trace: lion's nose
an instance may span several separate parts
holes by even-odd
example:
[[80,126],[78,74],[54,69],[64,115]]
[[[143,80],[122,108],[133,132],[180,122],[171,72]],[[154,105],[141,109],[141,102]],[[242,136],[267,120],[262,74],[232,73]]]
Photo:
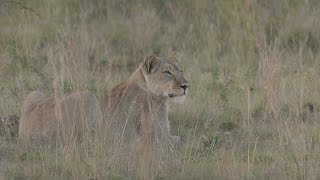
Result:
[[185,90],[189,87],[189,84],[183,84],[179,86]]

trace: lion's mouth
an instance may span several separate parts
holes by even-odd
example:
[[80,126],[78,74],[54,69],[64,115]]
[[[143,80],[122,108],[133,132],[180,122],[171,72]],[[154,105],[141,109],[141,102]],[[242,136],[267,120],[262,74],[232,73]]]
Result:
[[180,95],[175,95],[171,94],[167,95],[171,98],[179,97],[186,96],[186,95],[185,91],[184,93]]

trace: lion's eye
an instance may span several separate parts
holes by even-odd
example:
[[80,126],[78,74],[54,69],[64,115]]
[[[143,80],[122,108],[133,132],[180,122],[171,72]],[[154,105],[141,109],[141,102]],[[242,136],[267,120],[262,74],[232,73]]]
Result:
[[169,71],[165,71],[162,73],[169,75],[173,76],[171,75],[173,74]]

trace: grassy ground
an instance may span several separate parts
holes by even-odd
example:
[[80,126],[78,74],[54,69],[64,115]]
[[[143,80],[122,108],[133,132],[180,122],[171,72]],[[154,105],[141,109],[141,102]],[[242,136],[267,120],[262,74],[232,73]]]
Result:
[[[146,54],[153,53],[163,57],[173,50],[179,51],[183,67],[190,82],[190,92],[188,101],[180,106],[174,106],[170,112],[170,117],[173,133],[182,137],[186,141],[181,149],[162,157],[152,169],[154,179],[320,179],[320,125],[319,121],[320,85],[319,81],[320,73],[320,3],[316,0],[303,1],[299,0],[232,0],[226,1],[194,0],[139,0],[135,1],[125,0],[51,0],[43,1],[33,0],[23,1],[0,1],[0,112],[5,115],[15,114],[19,116],[22,101],[31,90],[39,90],[48,95],[53,93],[53,81],[56,80],[66,93],[76,90],[89,90],[100,96],[102,92],[126,78]],[[135,164],[130,161],[129,155],[115,155],[101,146],[86,148],[80,146],[73,146],[57,149],[48,147],[23,150],[17,144],[15,139],[8,141],[1,137],[0,150],[0,179],[137,179]]]

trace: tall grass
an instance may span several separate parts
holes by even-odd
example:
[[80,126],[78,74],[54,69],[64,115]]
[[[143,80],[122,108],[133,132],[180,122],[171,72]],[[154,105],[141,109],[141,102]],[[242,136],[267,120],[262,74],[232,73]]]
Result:
[[[167,152],[160,149],[151,151],[155,163],[151,165],[152,178],[161,179],[319,179],[320,146],[319,115],[319,74],[320,64],[319,53],[320,43],[319,2],[314,0],[305,1],[297,0],[238,0],[220,1],[201,0],[197,1],[187,0],[170,1],[150,0],[139,0],[135,1],[123,0],[88,1],[82,0],[52,0],[44,1],[30,0],[18,2],[29,8],[23,8],[14,2],[0,1],[0,110],[3,115],[20,114],[21,103],[30,91],[37,90],[49,95],[54,93],[54,81],[63,92],[68,93],[78,90],[88,90],[100,97],[104,92],[126,78],[139,63],[144,55],[151,53],[164,57],[174,49],[179,52],[184,71],[190,82],[190,92],[187,102],[180,106],[173,105],[169,115],[173,134],[181,135],[185,144],[179,149]],[[133,152],[119,151],[100,142],[91,147],[74,144],[61,149],[47,147],[31,150],[20,149],[15,140],[7,141],[1,139],[0,148],[0,177],[4,179],[26,178],[55,179],[133,179],[138,178]]]

